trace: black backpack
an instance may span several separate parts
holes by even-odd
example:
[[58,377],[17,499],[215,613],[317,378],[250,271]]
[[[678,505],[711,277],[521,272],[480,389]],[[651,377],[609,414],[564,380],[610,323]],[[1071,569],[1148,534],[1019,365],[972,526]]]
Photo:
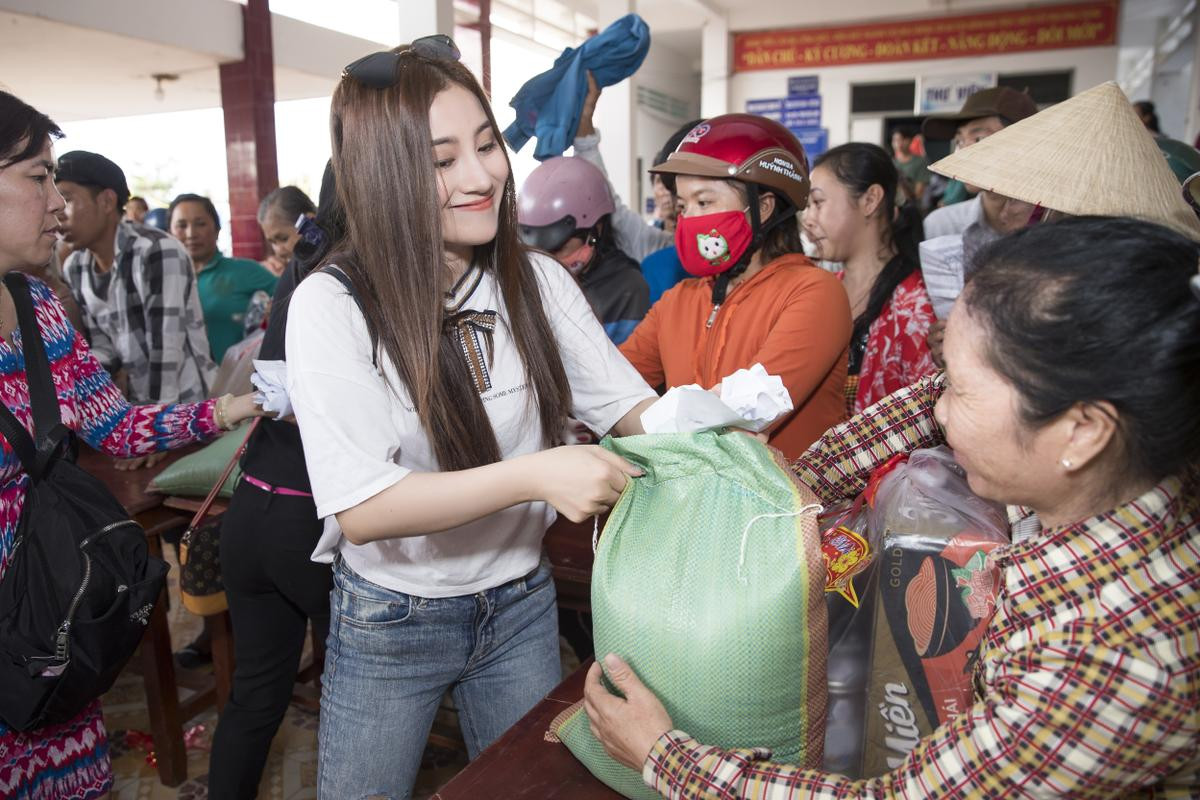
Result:
[[0,402],[0,432],[8,440],[30,478],[10,560],[0,583],[0,719],[11,728],[22,731],[71,720],[110,687],[141,641],[165,582],[167,564],[149,555],[144,532],[102,483],[74,464],[78,446],[74,433],[62,424],[48,361],[25,275],[12,271],[3,277],[16,305],[37,440],[36,444],[12,412]]

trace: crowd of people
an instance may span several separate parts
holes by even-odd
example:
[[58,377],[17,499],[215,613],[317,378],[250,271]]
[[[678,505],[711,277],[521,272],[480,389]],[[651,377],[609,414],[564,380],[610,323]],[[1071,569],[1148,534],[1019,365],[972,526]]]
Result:
[[[626,206],[608,182],[593,116],[600,89],[590,77],[570,156],[548,158],[518,187],[488,98],[447,37],[435,35],[348,65],[331,99],[331,155],[317,204],[294,186],[264,196],[257,214],[268,252],[263,264],[219,252],[220,219],[210,198],[180,193],[156,228],[119,166],[96,152],[51,153],[59,128],[25,101],[0,92],[0,269],[29,272],[65,422],[128,469],[149,467],[159,451],[206,439],[262,411],[249,394],[211,398],[218,363],[250,333],[263,328],[258,358],[285,361],[292,417],[262,420],[251,436],[220,536],[237,664],[230,698],[212,739],[210,797],[253,798],[289,699],[309,625],[326,641],[319,737],[320,797],[409,796],[438,703],[452,694],[470,758],[498,739],[560,680],[556,594],[541,539],[556,513],[577,522],[608,510],[640,469],[604,449],[570,439],[643,434],[641,415],[665,389],[694,383],[718,391],[724,377],[757,363],[782,380],[793,408],[762,434],[825,504],[858,496],[874,467],[918,447],[949,443],[978,495],[1007,505],[1028,535],[1004,551],[998,609],[983,644],[975,705],[930,735],[891,773],[864,781],[772,763],[766,750],[724,751],[689,737],[616,654],[598,653],[585,694],[591,726],[608,751],[666,797],[1192,796],[1200,790],[1200,512],[1197,507],[1200,407],[1200,226],[1152,135],[1116,87],[1100,87],[1042,112],[1027,94],[1003,87],[978,92],[958,112],[925,119],[923,138],[954,142],[954,156],[932,165],[914,150],[915,129],[896,129],[891,153],[876,144],[848,142],[812,158],[785,126],[741,113],[690,121],[668,140],[651,169],[656,211],[651,222]],[[98,700],[73,722],[24,733],[0,725],[0,796],[102,797],[112,784]],[[0,377],[8,407],[31,425],[11,297],[0,287]],[[28,476],[6,441],[1,462],[0,575],[11,554]],[[961,291],[940,317],[923,269],[930,246],[957,258]],[[1076,116],[1130,133],[1080,145],[1069,128]],[[1093,171],[1121,188],[1097,193]],[[620,696],[602,685],[601,662]]]

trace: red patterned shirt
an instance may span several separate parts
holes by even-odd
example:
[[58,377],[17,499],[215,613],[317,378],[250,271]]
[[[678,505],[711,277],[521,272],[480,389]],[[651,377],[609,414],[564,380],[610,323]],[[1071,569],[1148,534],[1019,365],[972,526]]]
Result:
[[[665,733],[655,744],[642,770],[646,783],[666,797],[779,800],[854,798],[1195,798],[1200,794],[1200,478],[1195,473],[1166,479],[1141,496],[1105,514],[1050,530],[992,553],[1004,576],[997,610],[983,643],[976,701],[971,708],[921,741],[897,770],[866,781],[769,762],[770,751],[759,749],[726,751],[702,745],[678,730]],[[923,380],[828,433],[797,461],[793,468],[825,503],[858,495],[871,471],[893,454],[943,442],[932,409],[943,388],[942,376]]]
[[897,286],[892,295],[870,327],[861,365],[851,413],[856,414],[893,393],[936,371],[927,342],[930,328],[936,318],[920,271],[916,270]]

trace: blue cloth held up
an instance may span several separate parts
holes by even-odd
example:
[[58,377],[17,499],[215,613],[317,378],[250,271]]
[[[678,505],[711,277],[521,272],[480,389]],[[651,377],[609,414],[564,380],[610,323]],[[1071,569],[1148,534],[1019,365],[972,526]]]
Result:
[[576,48],[567,48],[549,70],[527,81],[509,103],[516,111],[516,119],[503,133],[511,149],[518,152],[532,136],[538,138],[534,156],[539,161],[561,155],[572,145],[587,92],[587,72],[591,72],[600,88],[616,84],[635,73],[642,63],[650,47],[650,31],[644,20],[636,14],[628,14]]

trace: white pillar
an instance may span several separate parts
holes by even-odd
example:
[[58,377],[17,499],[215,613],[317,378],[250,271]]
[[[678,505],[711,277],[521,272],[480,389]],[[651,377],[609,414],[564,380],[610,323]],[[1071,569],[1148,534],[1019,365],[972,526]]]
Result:
[[[627,79],[617,84],[603,89],[594,117],[596,127],[601,133],[600,149],[613,189],[625,203],[640,213],[640,208],[635,207],[638,199],[635,189],[637,185],[636,166],[635,96],[632,79]],[[601,31],[613,22],[635,10],[633,0],[597,0],[597,23]]]
[[454,9],[453,0],[401,0],[397,4],[400,41],[406,43],[421,37],[440,33],[453,37],[454,33]]
[[729,83],[731,56],[731,39],[727,17],[710,15],[705,22],[702,33],[701,116],[708,118],[729,112]]

